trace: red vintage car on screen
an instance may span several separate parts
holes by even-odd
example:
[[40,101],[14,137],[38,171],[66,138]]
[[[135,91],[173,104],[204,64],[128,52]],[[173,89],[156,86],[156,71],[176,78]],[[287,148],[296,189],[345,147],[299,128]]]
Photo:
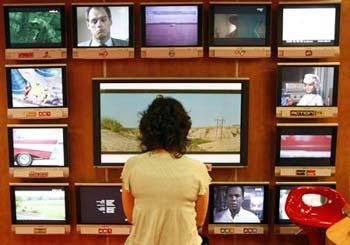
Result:
[[50,159],[54,150],[55,150],[57,143],[58,145],[58,140],[54,139],[14,139],[14,161],[20,166],[30,166],[35,159]]

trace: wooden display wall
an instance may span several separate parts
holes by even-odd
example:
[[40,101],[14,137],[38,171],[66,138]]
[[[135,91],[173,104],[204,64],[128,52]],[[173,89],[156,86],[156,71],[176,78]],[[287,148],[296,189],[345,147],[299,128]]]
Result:
[[[2,38],[0,42],[0,80],[0,194],[1,198],[0,209],[0,244],[5,245],[42,245],[46,244],[55,245],[71,245],[75,244],[94,245],[123,244],[127,236],[110,236],[80,235],[75,231],[76,215],[73,182],[119,182],[120,169],[97,169],[93,167],[93,143],[92,90],[91,77],[102,77],[105,71],[108,77],[192,77],[232,77],[237,76],[250,78],[249,138],[248,143],[248,167],[241,169],[215,169],[210,173],[214,181],[267,181],[271,183],[269,215],[269,233],[264,235],[209,236],[211,244],[218,245],[224,245],[243,244],[247,245],[272,244],[308,244],[304,236],[273,235],[274,191],[274,182],[279,181],[300,181],[304,179],[295,179],[275,178],[274,174],[275,150],[275,134],[277,122],[339,122],[336,163],[336,176],[331,178],[320,178],[314,181],[337,180],[337,190],[344,194],[346,198],[350,201],[350,150],[349,146],[350,138],[350,43],[350,0],[343,0],[341,12],[341,30],[340,37],[341,55],[339,59],[305,60],[306,62],[325,61],[341,61],[339,91],[339,113],[338,118],[327,120],[275,120],[275,88],[276,66],[277,62],[305,61],[303,60],[282,60],[276,58],[277,7],[278,1],[272,0],[272,58],[264,59],[217,59],[209,58],[206,44],[204,58],[171,60],[172,59],[140,59],[140,27],[139,23],[140,9],[140,0],[135,1],[136,43],[136,58],[128,60],[72,60],[72,27],[72,13],[71,2],[103,2],[101,1],[79,1],[68,0],[64,1],[48,0],[4,0],[3,3],[49,3],[66,2],[68,41],[68,59],[59,61],[12,61],[4,59],[5,38],[3,24],[1,25],[0,34]],[[69,180],[58,179],[57,182],[70,182],[71,191],[72,231],[70,235],[61,236],[15,235],[11,232],[11,220],[9,190],[9,182],[28,182],[41,180],[13,179],[9,178],[7,131],[7,123],[46,123],[43,121],[7,120],[7,96],[4,64],[17,64],[67,63],[68,79],[69,111],[69,119],[52,120],[48,123],[68,123],[69,135],[70,175]],[[207,43],[208,25],[208,19],[204,18],[204,42]],[[208,1],[204,0],[204,17],[208,15]],[[0,20],[3,20],[3,7],[0,13]],[[109,2],[122,2],[120,1],[105,1]],[[45,182],[54,182],[50,180]]]

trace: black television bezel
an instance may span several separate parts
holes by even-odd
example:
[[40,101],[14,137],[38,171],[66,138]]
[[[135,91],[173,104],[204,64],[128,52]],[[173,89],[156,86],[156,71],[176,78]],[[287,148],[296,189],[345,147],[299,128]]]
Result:
[[[183,3],[179,2],[175,2],[173,3],[157,3],[153,4],[149,3],[142,3],[140,12],[141,18],[141,47],[144,48],[173,48],[192,47],[203,47],[203,4],[201,3],[196,2],[192,3],[186,2]],[[154,7],[161,6],[197,6],[198,10],[198,26],[197,39],[198,41],[197,45],[164,45],[150,46],[146,45],[146,28],[145,11],[148,6]]]
[[[49,126],[45,125],[41,126],[35,126],[29,127],[25,125],[19,126],[13,126],[9,125],[8,128],[8,146],[9,160],[9,164],[10,168],[50,168],[50,169],[67,167],[69,166],[68,145],[68,127],[66,126]],[[63,147],[64,161],[64,165],[62,166],[43,165],[35,166],[31,165],[29,166],[25,166],[15,165],[14,162],[14,152],[13,133],[13,129],[54,129],[56,128],[62,128],[63,130]]]
[[[339,64],[326,64],[322,63],[318,64],[317,63],[313,63],[305,64],[307,63],[299,64],[292,64],[292,63],[289,65],[277,65],[276,87],[276,105],[277,107],[290,108],[294,107],[295,108],[305,107],[312,108],[322,108],[337,107],[338,105],[338,95],[339,73]],[[307,67],[333,67],[334,69],[334,73],[333,94],[333,98],[332,105],[328,106],[306,106],[308,105],[299,106],[293,105],[289,106],[285,106],[281,105],[282,87],[282,70],[285,68],[297,68],[300,67],[300,68]]]
[[[66,18],[65,5],[58,5],[53,3],[51,4],[31,4],[15,5],[8,4],[10,5],[4,5],[4,9],[5,39],[6,44],[5,45],[6,49],[39,49],[62,48],[66,48],[67,43],[66,24]],[[10,35],[10,29],[9,24],[10,26],[9,14],[12,9],[17,10],[21,10],[30,12],[36,9],[51,9],[55,8],[59,10],[61,15],[61,39],[62,39],[60,44],[31,44],[11,44]]]
[[[276,166],[279,167],[331,167],[335,166],[336,155],[337,133],[337,126],[320,126],[322,125],[314,126],[279,126],[278,124],[276,131]],[[289,135],[323,135],[328,134],[332,135],[331,152],[331,158],[280,158],[281,139],[281,135]]]
[[[261,2],[263,3],[252,2],[254,3],[238,3],[240,2],[234,3],[219,3],[211,2],[209,8],[209,24],[208,39],[209,47],[270,47],[271,45],[271,3]],[[262,6],[266,8],[266,21],[265,44],[257,45],[259,44],[249,44],[246,40],[242,40],[242,43],[238,44],[215,44],[214,31],[214,25],[215,7],[217,6],[232,6],[237,7],[237,9],[244,7]]]
[[[17,65],[5,66],[6,70],[7,89],[8,109],[30,109],[28,110],[37,109],[41,109],[43,108],[49,110],[52,108],[66,108],[68,107],[68,103],[67,82],[67,76],[66,65],[62,64],[44,65],[38,65],[35,64],[31,65]],[[39,107],[14,107],[13,104],[12,89],[11,74],[11,70],[14,69],[27,69],[34,68],[61,68],[62,72],[62,87],[63,105],[61,106]]]
[[[227,167],[231,168],[240,167],[246,167],[248,164],[248,135],[249,101],[249,78],[231,78],[227,79],[223,78],[171,78],[164,78],[160,77],[158,78],[93,78],[92,86],[93,108],[93,125],[94,147],[94,167],[122,167],[125,162],[107,163],[102,163],[101,160],[102,153],[101,152],[100,118],[100,89],[99,87],[101,83],[153,83],[169,83],[167,84],[176,83],[184,83],[188,82],[193,83],[213,83],[217,82],[222,83],[236,83],[241,84],[241,123],[240,156],[240,162],[238,163],[230,162],[218,163],[208,162],[214,167]],[[123,155],[139,154],[140,152],[128,152],[120,154]],[[218,153],[207,153],[214,155]],[[200,154],[207,154],[205,153],[197,153]]]
[[[243,225],[247,224],[252,225],[267,225],[269,222],[269,184],[267,183],[251,182],[253,183],[233,183],[227,182],[229,183],[211,183],[209,186],[209,198],[208,215],[209,219],[208,220],[208,224],[213,225]],[[262,219],[260,223],[230,223],[214,222],[213,205],[214,207],[214,187],[218,187],[216,186],[238,186],[243,187],[247,186],[258,187],[263,187],[264,189],[264,196],[263,215],[263,221]]]
[[73,29],[72,27],[73,32],[72,35],[73,39],[73,43],[72,45],[74,49],[101,49],[101,47],[89,47],[91,46],[86,47],[78,46],[78,42],[77,13],[77,8],[82,7],[99,7],[103,6],[112,7],[128,7],[129,13],[129,45],[127,46],[116,46],[106,47],[109,48],[113,49],[128,48],[134,48],[135,46],[135,36],[134,25],[135,21],[134,14],[134,4],[130,3],[120,3],[107,2],[99,4],[94,3],[88,4],[89,3],[79,4],[73,4],[72,7],[72,19]]
[[279,203],[280,199],[280,192],[283,188],[283,186],[285,190],[287,186],[290,189],[294,187],[303,186],[324,186],[329,187],[333,189],[336,189],[336,183],[332,184],[333,183],[324,183],[320,182],[316,184],[317,183],[309,183],[311,184],[305,183],[300,183],[296,182],[295,184],[276,184],[275,189],[275,201],[274,224],[279,225],[292,225],[293,223],[289,220],[280,219],[279,216],[279,211],[280,207]]
[[[339,3],[333,3],[327,2],[310,3],[304,2],[306,3],[299,3],[301,2],[293,4],[292,3],[286,4],[282,4],[280,3],[278,7],[278,24],[277,39],[278,47],[330,47],[328,46],[334,47],[338,47],[339,45],[340,22],[340,18],[341,4]],[[329,43],[293,43],[287,44],[289,43],[284,43],[282,39],[283,29],[283,9],[286,8],[316,8],[314,7],[321,8],[335,7],[336,11],[335,30],[335,34],[334,41]]]
[[[71,219],[70,218],[70,212],[69,205],[70,207],[69,194],[69,187],[64,185],[59,185],[61,184],[57,183],[57,186],[48,185],[46,186],[42,185],[38,186],[34,185],[22,185],[24,186],[16,185],[10,185],[10,189],[11,211],[11,217],[12,223],[13,225],[24,224],[34,224],[32,225],[39,224],[54,224],[61,225],[70,224]],[[59,189],[64,190],[65,194],[65,210],[66,216],[64,221],[50,220],[17,220],[16,212],[15,195],[15,191],[18,190],[38,191],[45,190],[51,190],[53,189]]]
[[[80,190],[84,188],[101,188],[101,192],[102,190],[102,188],[113,188],[119,191],[120,191],[120,199],[122,199],[122,191],[121,193],[122,187],[120,183],[120,185],[116,184],[112,185],[105,184],[107,185],[100,184],[96,185],[91,184],[87,185],[77,185],[75,186],[76,190],[76,206],[77,220],[77,224],[80,225],[123,225],[127,226],[131,225],[127,222],[123,223],[118,223],[116,222],[114,223],[89,222],[82,222],[82,220],[81,207],[85,204],[81,202]],[[122,207],[121,207],[123,211],[124,214],[124,211]]]

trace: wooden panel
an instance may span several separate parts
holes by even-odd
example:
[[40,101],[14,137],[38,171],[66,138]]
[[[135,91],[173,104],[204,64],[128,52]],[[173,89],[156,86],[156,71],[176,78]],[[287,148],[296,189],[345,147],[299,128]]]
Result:
[[[233,170],[214,169],[210,174],[215,181],[269,181],[273,183],[278,180],[274,176],[276,122],[295,122],[287,119],[275,120],[275,87],[276,66],[277,62],[286,62],[276,58],[277,0],[273,0],[273,32],[272,59],[261,59],[241,60],[208,58],[208,51],[204,51],[204,58],[172,60],[140,59],[140,28],[137,17],[136,21],[136,58],[129,60],[110,60],[106,61],[82,60],[73,60],[71,52],[71,2],[99,2],[90,0],[69,0],[60,2],[66,2],[68,34],[68,59],[62,61],[67,63],[69,104],[69,119],[54,120],[50,123],[69,123],[69,151],[71,167],[69,181],[73,190],[73,182],[119,182],[120,169],[97,169],[93,168],[92,99],[92,77],[100,77],[104,75],[104,66],[107,76],[147,76],[151,77],[170,76],[176,77],[195,76],[207,77],[220,76],[233,76],[250,77],[250,95],[248,157],[249,164],[247,168]],[[12,233],[10,227],[11,220],[8,183],[17,181],[8,177],[8,153],[6,123],[27,123],[19,120],[7,120],[7,99],[4,64],[15,64],[17,62],[4,60],[4,41],[0,41],[0,63],[1,67],[0,72],[0,163],[0,195],[3,200],[0,204],[0,230],[1,244],[8,245],[38,245],[55,244],[71,245],[81,243],[86,245],[105,244],[123,244],[127,236],[113,236],[109,237],[81,235],[75,232],[76,217],[74,191],[71,192],[72,202],[72,234],[67,236],[17,236]],[[340,59],[314,60],[309,61],[341,61],[339,91],[339,118],[323,120],[298,120],[298,122],[339,122],[336,170],[336,177],[321,180],[337,180],[337,189],[344,194],[346,198],[350,201],[350,152],[348,144],[350,140],[350,68],[350,58],[349,54],[350,44],[350,29],[347,23],[350,23],[350,1],[342,1],[341,53]],[[274,199],[272,194],[270,198],[269,233],[263,236],[223,236],[213,235],[209,236],[211,244],[229,245],[242,244],[250,245],[307,244],[305,236],[284,236],[272,234],[273,224]],[[139,16],[139,4],[141,0],[136,0],[135,5],[136,17]],[[23,3],[23,0],[4,0],[3,3]],[[208,12],[208,0],[204,0],[204,17]],[[207,42],[207,21],[205,20],[204,42]],[[22,61],[17,63],[48,63],[46,62]],[[0,35],[4,38],[4,27],[0,26]],[[28,2],[54,2],[46,0],[27,1]],[[283,181],[299,181],[302,179],[283,179]],[[301,62],[304,60],[290,60],[287,62]],[[3,11],[0,11],[0,20],[3,20]],[[39,123],[39,121],[30,121],[30,123]],[[57,60],[49,63],[57,63]]]

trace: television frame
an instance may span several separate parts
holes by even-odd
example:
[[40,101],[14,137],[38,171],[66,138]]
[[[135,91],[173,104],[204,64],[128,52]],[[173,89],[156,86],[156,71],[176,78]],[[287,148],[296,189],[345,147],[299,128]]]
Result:
[[[161,77],[150,77],[128,78],[119,77],[115,78],[93,78],[93,117],[94,121],[93,125],[94,145],[94,167],[122,167],[128,158],[142,152],[131,152],[102,155],[101,151],[100,104],[100,84],[104,83],[109,84],[110,90],[115,83],[118,88],[112,88],[121,91],[162,91],[206,91],[235,91],[239,89],[241,95],[241,109],[240,150],[239,154],[233,153],[222,154],[216,153],[190,153],[186,155],[218,168],[234,168],[247,166],[248,142],[249,84],[249,78],[236,78],[212,77],[208,78],[196,77],[183,78]],[[239,156],[239,162],[232,161]],[[113,157],[117,157],[119,160],[113,160]],[[107,160],[101,160],[102,156]],[[230,88],[227,84],[231,84]]]
[[[266,58],[271,57],[271,6],[272,2],[210,2],[209,27],[208,37],[209,47],[209,57],[222,58]],[[241,7],[247,6],[265,6],[267,11],[266,16],[266,30],[265,45],[251,45],[247,44],[237,45],[214,45],[214,15],[215,17],[214,8],[216,6],[226,6],[224,5]]]
[[[279,2],[278,11],[278,58],[324,58],[339,57],[340,51],[339,45],[340,21],[341,4],[341,0],[328,0],[324,1],[296,2]],[[283,44],[282,36],[283,30],[283,9],[287,7],[298,8],[327,7],[325,6],[334,6],[336,10],[335,23],[335,34],[334,45],[323,44],[315,45],[310,45],[306,43],[296,44],[294,43],[289,45]]]
[[[6,71],[7,88],[8,108],[7,112],[8,118],[19,119],[49,119],[64,118],[68,118],[68,104],[67,83],[67,79],[66,64],[35,64],[31,65],[27,64],[28,65],[5,65]],[[11,69],[22,69],[25,68],[62,68],[62,88],[63,104],[62,106],[44,107],[13,107],[12,94]]]
[[[9,168],[10,176],[17,178],[67,178],[69,175],[69,171],[68,138],[68,125],[64,124],[7,124],[8,129],[9,161]],[[13,129],[29,129],[32,128],[41,128],[45,129],[54,128],[63,128],[63,142],[64,166],[48,166],[50,165],[32,166],[31,163],[27,166],[20,166],[14,164],[14,157],[13,134]]]
[[[73,20],[72,18],[73,24],[73,59],[130,59],[135,57],[135,29],[134,25],[135,21],[134,14],[134,3],[130,2],[115,3],[109,2],[102,3],[72,3],[73,11]],[[93,7],[91,6],[97,7],[101,6],[116,7],[129,7],[129,45],[127,46],[99,47],[78,47],[78,42],[77,15],[77,8],[80,7]]]
[[[67,51],[66,44],[67,46],[66,24],[66,20],[65,3],[33,3],[31,4],[4,4],[4,12],[5,34],[5,58],[9,60],[42,60],[63,59],[67,58]],[[10,8],[16,8],[20,9],[23,8],[27,9],[34,8],[46,8],[52,7],[61,9],[61,34],[62,40],[61,44],[56,47],[42,46],[35,47],[28,45],[24,45],[16,47],[11,46],[10,41],[9,18],[8,12]]]
[[[280,123],[277,124],[276,139],[276,154],[275,175],[283,177],[322,177],[331,176],[335,174],[335,168],[337,136],[337,131],[338,123],[311,123],[307,124],[299,123]],[[329,130],[332,135],[331,150],[331,157],[327,160],[321,157],[312,159],[308,158],[296,158],[296,160],[291,159],[286,162],[281,162],[280,155],[280,138],[282,134],[282,129],[296,132],[301,130],[305,132],[307,131],[311,134],[316,135],[323,130]]]
[[120,192],[122,192],[122,183],[75,183],[76,194],[77,226],[76,225],[77,230],[80,234],[84,234],[105,235],[126,235],[130,234],[131,226],[130,224],[117,224],[110,223],[112,224],[106,223],[82,223],[81,220],[80,208],[81,204],[80,196],[79,194],[80,188],[89,187],[96,187],[94,188],[102,187],[100,188],[107,187],[111,187],[120,188]]
[[[269,214],[269,210],[270,182],[262,182],[212,182],[209,187],[209,197],[208,218],[209,216],[208,223],[208,234],[231,235],[239,234],[252,235],[265,234],[268,230]],[[214,223],[213,218],[213,199],[214,193],[213,188],[217,186],[262,186],[264,189],[264,208],[263,206],[264,213],[264,217],[261,223]]]
[[[204,45],[203,38],[203,3],[199,2],[149,2],[147,3],[141,3],[141,41],[141,58],[153,58],[166,59],[189,58],[198,58],[203,57]],[[187,45],[181,46],[146,46],[146,31],[145,8],[148,6],[187,6],[198,6],[198,34],[197,32],[198,44],[195,46]]]
[[[338,96],[339,70],[340,62],[330,62],[326,63],[277,63],[277,70],[276,93],[276,118],[320,118],[337,117],[338,113],[338,109],[337,104]],[[285,67],[334,67],[334,72],[333,95],[333,102],[334,102],[332,106],[281,106],[282,86],[282,78],[281,80],[282,73],[282,69]]]
[[326,186],[331,188],[336,189],[336,182],[334,181],[335,182],[329,181],[331,182],[276,182],[275,189],[275,196],[274,194],[275,199],[274,220],[274,233],[276,234],[289,235],[295,235],[299,233],[301,228],[297,226],[291,222],[282,220],[279,218],[280,200],[280,190],[284,187],[289,187],[291,188],[297,186]]
[[[70,229],[71,215],[69,207],[70,206],[69,189],[69,183],[10,183],[10,190],[11,212],[11,217],[12,223],[11,227],[12,231],[16,234],[44,235],[48,234],[61,235],[70,233]],[[63,221],[53,221],[48,220],[44,221],[20,221],[16,220],[15,194],[15,190],[31,190],[35,189],[40,190],[49,190],[54,188],[59,188],[64,190],[65,194],[65,209],[66,219]]]

